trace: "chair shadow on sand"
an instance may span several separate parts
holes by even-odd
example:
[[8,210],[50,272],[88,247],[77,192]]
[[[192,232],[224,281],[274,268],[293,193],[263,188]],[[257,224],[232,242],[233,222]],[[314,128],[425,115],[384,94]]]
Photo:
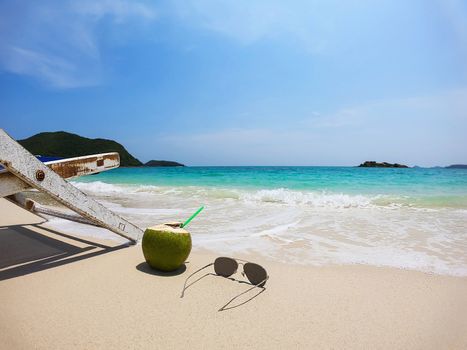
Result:
[[[221,307],[218,311],[225,311],[239,307],[249,302],[257,297],[265,291],[267,287],[258,287],[251,290],[251,294],[255,292],[253,291],[260,290],[254,294],[247,299],[237,304],[233,304],[232,306],[227,306],[234,300],[238,297],[244,294],[245,292],[240,293],[236,296],[229,300],[225,305]],[[213,273],[206,273],[192,282],[186,286],[185,291],[191,286],[196,283],[208,276],[213,276],[219,278],[227,279],[239,283],[248,285],[252,287],[255,286],[251,283],[246,281],[236,279],[232,277],[224,277],[220,275]]]
[[[109,246],[80,238],[59,232],[39,224],[32,224],[28,225],[0,226],[0,281],[18,277],[59,266],[105,254],[128,247],[128,243],[121,244],[116,246]],[[31,229],[27,226],[35,228]]]

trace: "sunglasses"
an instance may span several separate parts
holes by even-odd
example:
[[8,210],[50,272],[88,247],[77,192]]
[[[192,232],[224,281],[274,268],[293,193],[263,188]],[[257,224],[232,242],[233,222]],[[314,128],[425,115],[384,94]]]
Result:
[[227,257],[218,257],[215,261],[195,271],[186,278],[183,289],[180,297],[183,298],[186,289],[193,284],[211,273],[206,274],[187,285],[188,280],[197,273],[208,267],[213,265],[215,273],[218,276],[228,278],[237,272],[239,265],[243,266],[242,275],[247,277],[252,286],[252,287],[232,298],[229,302],[219,309],[219,311],[224,310],[226,306],[239,297],[244,294],[255,288],[262,288],[264,292],[266,281],[270,278],[264,268],[258,264],[239,259],[235,259]]

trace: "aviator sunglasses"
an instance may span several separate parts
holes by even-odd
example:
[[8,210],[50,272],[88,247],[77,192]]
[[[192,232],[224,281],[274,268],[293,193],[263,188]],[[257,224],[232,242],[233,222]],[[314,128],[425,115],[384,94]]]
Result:
[[185,290],[190,286],[202,278],[210,274],[211,273],[206,274],[187,285],[188,280],[197,273],[210,266],[214,265],[214,270],[216,275],[228,278],[237,272],[239,265],[243,265],[243,270],[242,275],[246,277],[253,286],[247,290],[239,294],[233,298],[218,310],[221,311],[235,299],[255,288],[261,288],[264,290],[264,286],[269,277],[265,269],[258,264],[239,259],[235,259],[227,257],[218,257],[215,261],[195,271],[186,278],[181,295],[183,299]]

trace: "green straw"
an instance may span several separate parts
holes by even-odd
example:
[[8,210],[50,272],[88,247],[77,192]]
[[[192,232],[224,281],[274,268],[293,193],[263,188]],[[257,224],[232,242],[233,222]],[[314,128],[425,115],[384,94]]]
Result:
[[185,221],[180,227],[182,228],[189,224],[192,220],[193,219],[204,209],[204,206],[201,206],[198,210]]

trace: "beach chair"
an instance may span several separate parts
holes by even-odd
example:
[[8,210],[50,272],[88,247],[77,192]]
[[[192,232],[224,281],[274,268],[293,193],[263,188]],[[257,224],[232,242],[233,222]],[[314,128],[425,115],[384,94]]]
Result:
[[[113,212],[65,180],[75,178],[80,176],[94,174],[119,167],[120,163],[119,153],[108,153],[56,160],[43,163],[25,149],[7,134],[4,130],[0,128],[0,162],[4,168],[0,172],[0,198],[5,198],[22,207],[39,215],[46,214],[79,222],[103,227],[127,239],[132,243],[136,243],[143,235],[142,229]],[[42,206],[20,192],[33,188],[50,196],[79,215],[67,213],[61,210]]]

